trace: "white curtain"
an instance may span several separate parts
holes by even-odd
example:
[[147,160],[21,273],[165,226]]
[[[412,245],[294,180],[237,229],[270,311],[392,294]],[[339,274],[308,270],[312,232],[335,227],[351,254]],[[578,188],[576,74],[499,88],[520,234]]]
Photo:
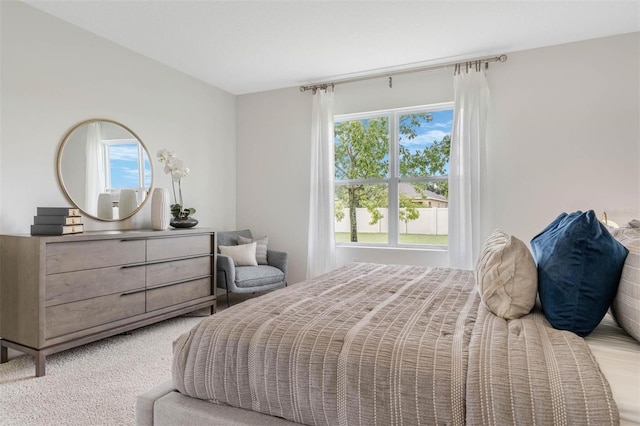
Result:
[[463,69],[454,76],[454,110],[449,173],[449,267],[461,269],[473,269],[482,244],[481,237],[482,223],[481,196],[480,192],[484,170],[485,141],[486,124],[489,100],[489,91],[484,70],[474,68],[466,71]]
[[307,271],[307,279],[320,275],[335,268],[334,206],[334,152],[333,103],[334,96],[333,88],[329,87],[325,90],[317,90],[313,96],[310,177],[310,190]]
[[88,214],[97,215],[98,209],[98,198],[100,194],[105,192],[105,167],[103,150],[101,144],[101,138],[100,123],[94,122],[87,127],[87,132],[85,152],[86,156],[86,175],[85,198],[85,204]]

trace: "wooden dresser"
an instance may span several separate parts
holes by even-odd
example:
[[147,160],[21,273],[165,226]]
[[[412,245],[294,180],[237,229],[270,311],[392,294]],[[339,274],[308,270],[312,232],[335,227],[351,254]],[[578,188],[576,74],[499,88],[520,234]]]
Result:
[[51,354],[173,317],[205,308],[212,312],[215,308],[215,233],[205,228],[159,231],[146,230],[124,231],[100,231],[61,236],[0,235],[0,362],[7,362],[9,347],[36,357],[36,377],[45,375],[45,357]]

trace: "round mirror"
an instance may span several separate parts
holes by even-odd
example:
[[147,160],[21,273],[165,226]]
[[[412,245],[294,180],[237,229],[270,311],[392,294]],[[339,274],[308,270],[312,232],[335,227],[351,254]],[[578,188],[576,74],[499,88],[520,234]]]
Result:
[[133,215],[142,208],[148,197],[153,178],[152,167],[147,149],[135,133],[123,125],[114,121],[101,119],[93,119],[81,123],[71,129],[62,142],[58,152],[57,169],[59,182],[68,199],[86,215],[104,221],[113,221],[125,219]]

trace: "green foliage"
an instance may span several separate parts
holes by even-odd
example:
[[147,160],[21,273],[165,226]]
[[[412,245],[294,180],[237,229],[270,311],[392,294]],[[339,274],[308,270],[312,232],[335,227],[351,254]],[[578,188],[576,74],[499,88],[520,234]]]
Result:
[[172,204],[170,207],[172,216],[176,218],[187,218],[194,214],[195,214],[196,210],[195,208],[184,208],[184,210],[180,204]]
[[388,129],[389,125],[387,116],[365,120],[359,120],[337,123],[335,127],[336,142],[335,147],[335,176],[336,180],[357,179],[371,179],[387,177],[388,171],[388,148],[389,140]]
[[407,225],[409,221],[418,219],[421,213],[417,210],[416,205],[413,200],[404,193],[400,193],[399,200],[399,204],[400,208],[399,213],[399,219]]

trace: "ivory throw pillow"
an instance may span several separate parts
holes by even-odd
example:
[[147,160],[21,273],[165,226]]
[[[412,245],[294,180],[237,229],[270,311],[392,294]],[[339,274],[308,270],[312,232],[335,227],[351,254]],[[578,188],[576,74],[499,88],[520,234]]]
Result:
[[238,244],[241,245],[248,244],[252,242],[257,242],[256,251],[256,260],[258,264],[264,265],[268,265],[267,254],[267,250],[268,238],[267,236],[260,238],[256,239],[252,239],[241,236],[238,236]]
[[519,318],[529,313],[535,305],[538,287],[537,270],[533,257],[526,244],[517,238],[509,235],[499,230],[495,230],[485,242],[482,249],[476,265],[476,282],[481,299],[494,314],[507,320]]
[[234,266],[257,266],[256,255],[256,245],[255,241],[254,243],[232,246],[219,246],[220,252],[223,256],[224,255],[231,257],[234,262]]

